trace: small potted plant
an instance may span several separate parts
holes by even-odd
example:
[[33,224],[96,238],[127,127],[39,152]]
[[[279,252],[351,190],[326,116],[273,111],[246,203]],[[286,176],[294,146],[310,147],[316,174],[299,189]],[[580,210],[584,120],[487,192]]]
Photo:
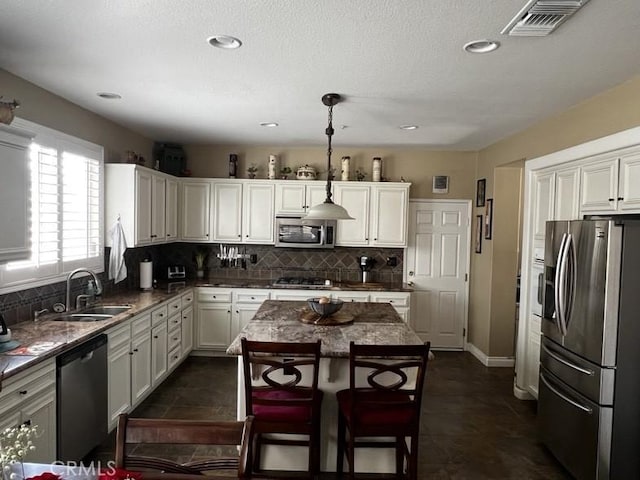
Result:
[[293,173],[292,172],[292,170],[290,167],[286,166],[285,166],[280,169],[280,171],[281,179],[285,180],[288,179],[289,174]]
[[258,170],[258,168],[255,164],[251,164],[247,169],[248,177],[250,179],[254,179]]
[[206,262],[207,255],[206,251],[202,250],[197,250],[194,256],[197,271],[196,274],[197,278],[204,278],[204,269]]
[[366,173],[366,172],[360,170],[356,170],[356,177],[357,181],[364,181],[365,178],[367,174]]

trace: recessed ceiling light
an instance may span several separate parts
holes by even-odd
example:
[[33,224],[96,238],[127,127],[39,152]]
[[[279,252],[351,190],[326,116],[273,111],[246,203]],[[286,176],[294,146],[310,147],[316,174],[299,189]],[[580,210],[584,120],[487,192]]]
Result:
[[215,35],[208,38],[207,41],[209,44],[215,47],[225,49],[235,49],[239,48],[242,44],[240,40],[234,37],[226,35]]
[[414,130],[418,129],[418,126],[416,125],[402,125],[398,128],[405,130]]
[[468,43],[464,45],[463,49],[469,53],[488,53],[496,50],[500,46],[500,42],[489,40],[476,40]]
[[265,127],[275,127],[279,126],[279,124],[275,122],[262,122],[261,121],[260,126]]
[[121,95],[115,93],[105,92],[101,92],[96,94],[101,98],[111,100],[121,99],[122,98]]

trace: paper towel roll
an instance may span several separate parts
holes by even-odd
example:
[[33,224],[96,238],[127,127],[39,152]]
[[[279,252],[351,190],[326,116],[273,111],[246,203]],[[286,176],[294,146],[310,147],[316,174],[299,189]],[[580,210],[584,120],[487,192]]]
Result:
[[140,288],[143,290],[152,290],[153,272],[153,263],[148,260],[140,262]]

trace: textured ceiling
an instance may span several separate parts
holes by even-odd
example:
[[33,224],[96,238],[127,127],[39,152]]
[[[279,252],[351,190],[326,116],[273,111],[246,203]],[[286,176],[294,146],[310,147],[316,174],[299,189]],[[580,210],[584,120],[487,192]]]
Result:
[[[0,67],[70,101],[155,140],[194,144],[228,143],[278,145],[324,145],[327,110],[319,100],[325,92],[338,92],[346,97],[334,110],[335,146],[424,146],[436,149],[477,150],[640,74],[640,2],[636,0],[593,0],[550,36],[539,38],[508,37],[499,33],[527,1],[523,0],[249,0],[2,0],[0,7]],[[489,55],[470,55],[461,49],[466,42],[486,38],[501,41],[502,47]],[[239,37],[244,45],[238,50],[214,49],[205,40],[216,33]],[[111,102],[97,97],[96,92],[117,92],[123,99]],[[401,124],[418,124],[415,131],[399,130]],[[278,128],[259,127],[259,122],[279,122]]]

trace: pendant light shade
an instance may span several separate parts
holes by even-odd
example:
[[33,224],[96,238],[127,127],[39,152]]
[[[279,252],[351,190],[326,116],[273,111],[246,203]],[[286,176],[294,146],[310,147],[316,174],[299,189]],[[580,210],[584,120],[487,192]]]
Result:
[[342,97],[338,94],[334,93],[327,93],[322,98],[322,103],[329,108],[328,123],[326,134],[328,138],[327,159],[327,173],[326,198],[323,203],[312,206],[304,217],[304,220],[354,220],[343,207],[336,204],[332,201],[331,184],[333,173],[331,169],[331,164],[332,144],[331,142],[334,131],[332,124],[332,118],[333,106],[341,101]]
[[349,215],[345,208],[332,202],[324,202],[311,207],[304,218],[304,220],[354,220],[354,218]]

